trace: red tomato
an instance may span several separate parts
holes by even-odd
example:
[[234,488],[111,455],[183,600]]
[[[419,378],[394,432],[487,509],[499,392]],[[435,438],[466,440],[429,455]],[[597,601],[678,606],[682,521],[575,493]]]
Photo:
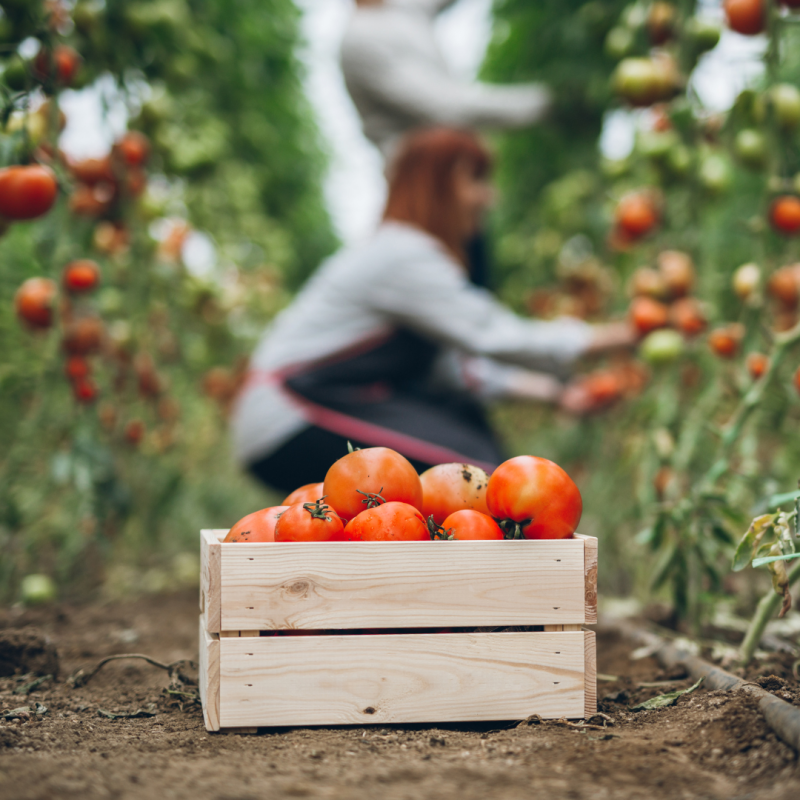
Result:
[[237,522],[230,530],[223,541],[227,543],[238,542],[274,542],[276,526],[281,514],[289,508],[285,505],[266,508],[246,516]]
[[284,499],[283,505],[288,506],[300,503],[314,503],[324,496],[323,487],[323,483],[311,483],[303,486],[297,489]]
[[52,280],[43,278],[30,278],[21,285],[15,294],[15,310],[18,317],[30,327],[43,329],[48,328],[52,325],[54,308],[58,290],[56,285]]
[[716,329],[709,334],[708,342],[711,349],[714,354],[721,358],[728,359],[732,359],[738,354],[741,343],[745,333],[745,328],[740,324],[736,323],[722,327]]
[[684,297],[674,303],[670,310],[672,321],[675,327],[688,337],[692,337],[700,334],[707,328],[707,320],[704,313],[702,305],[698,300],[688,297]]
[[665,327],[669,321],[669,311],[666,305],[649,297],[642,296],[634,298],[630,306],[629,313],[630,319],[638,334],[643,336],[659,328]]
[[22,221],[35,219],[47,213],[53,205],[56,199],[58,187],[55,175],[49,167],[35,165],[33,166],[16,166],[0,169],[0,216],[13,221]]
[[138,445],[144,437],[146,430],[144,422],[138,419],[133,419],[126,424],[123,435],[126,441],[130,444],[134,446]]
[[725,0],[724,8],[728,24],[731,29],[743,35],[755,35],[760,33],[765,29],[766,11],[764,0]]
[[102,158],[92,159],[70,162],[69,167],[70,171],[76,180],[86,184],[93,185],[102,182],[107,182],[112,183],[116,180],[109,155]]
[[58,45],[52,54],[46,48],[41,48],[34,62],[34,74],[38,81],[45,81],[50,77],[54,77],[61,86],[69,86],[75,78],[81,63],[80,55],[72,48],[66,45]]
[[72,321],[65,327],[62,342],[63,350],[72,355],[88,355],[99,351],[102,345],[105,330],[102,321],[96,317],[82,317]]
[[128,131],[123,136],[115,145],[115,150],[119,155],[124,163],[130,167],[140,167],[146,162],[149,156],[150,148],[149,139],[142,133],[138,131]]
[[691,291],[695,282],[695,270],[692,257],[681,251],[668,250],[660,253],[657,260],[659,272],[663,277],[667,290],[675,297],[683,297]]
[[275,542],[314,542],[329,541],[342,532],[344,523],[328,505],[318,501],[314,503],[298,503],[291,506],[282,514],[275,528]]
[[423,517],[418,509],[406,503],[393,501],[362,511],[347,524],[342,538],[347,541],[429,541],[431,536]]
[[770,360],[766,355],[755,352],[748,355],[746,361],[746,365],[749,373],[753,380],[757,380],[761,378],[770,366]]
[[79,293],[91,291],[98,287],[100,280],[100,269],[97,263],[88,259],[81,259],[69,263],[65,266],[62,277],[62,282],[65,289],[72,293]]
[[374,447],[352,452],[335,462],[326,474],[323,493],[331,506],[344,521],[348,521],[377,501],[396,501],[410,504],[418,510],[422,510],[423,494],[420,479],[410,462],[397,452],[383,447]]
[[793,384],[798,394],[800,394],[800,368],[799,366],[794,375],[793,380]]
[[481,468],[462,463],[439,464],[424,472],[420,477],[423,493],[422,513],[425,519],[432,516],[437,525],[441,525],[446,517],[456,511],[464,509],[473,509],[488,514],[485,497],[489,477]]
[[76,400],[82,404],[91,404],[96,400],[98,393],[98,389],[96,385],[90,378],[86,377],[75,381],[73,385],[73,393]]
[[791,309],[796,307],[800,298],[800,263],[787,266],[781,267],[772,274],[769,279],[767,288],[769,293],[785,307]]
[[634,192],[624,196],[620,201],[616,210],[616,217],[617,225],[624,235],[631,239],[637,239],[646,235],[658,224],[660,215],[652,197],[643,192]]
[[80,216],[99,217],[109,209],[110,200],[113,196],[113,188],[109,193],[105,190],[108,184],[102,183],[95,186],[78,183],[69,197],[69,208],[72,213]]
[[786,235],[793,235],[800,232],[800,198],[793,195],[785,195],[776,199],[771,206],[770,215],[770,219],[774,228],[778,231]]
[[517,524],[523,536],[528,539],[560,539],[570,537],[575,531],[582,515],[582,497],[576,485],[563,469],[553,462],[546,459],[532,456],[519,456],[502,463],[490,478],[487,494],[487,502],[490,513],[495,519]]
[[88,361],[80,356],[70,356],[65,365],[65,374],[69,380],[76,381],[84,379],[88,377],[90,373],[90,366]]
[[446,534],[456,540],[501,540],[505,538],[503,532],[494,520],[486,514],[473,510],[459,510],[448,516],[442,526]]

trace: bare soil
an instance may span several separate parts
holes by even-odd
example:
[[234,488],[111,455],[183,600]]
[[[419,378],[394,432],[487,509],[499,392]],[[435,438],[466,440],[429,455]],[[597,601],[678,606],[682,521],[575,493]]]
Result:
[[[73,689],[65,679],[81,667],[90,667],[107,654],[143,652],[162,662],[196,658],[197,596],[189,592],[111,605],[0,612],[0,630],[30,637],[37,630],[52,638],[60,657],[60,677],[34,688],[29,694],[16,693],[33,679],[19,675],[0,678],[0,796],[5,800],[127,799],[252,800],[259,798],[342,798],[497,800],[537,797],[549,800],[688,798],[795,800],[800,796],[800,768],[796,754],[772,734],[749,697],[698,689],[670,708],[632,713],[629,707],[654,695],[691,685],[684,674],[664,672],[651,658],[632,660],[630,646],[609,634],[598,638],[601,711],[589,729],[565,722],[513,722],[479,725],[367,727],[266,730],[255,736],[207,734],[200,709],[191,697],[163,694],[170,681],[166,673],[139,661],[112,661],[87,686]],[[746,675],[799,706],[800,688],[784,655]],[[4,719],[5,712],[23,706],[41,711],[28,719]],[[154,716],[112,719],[102,715],[137,712]]]

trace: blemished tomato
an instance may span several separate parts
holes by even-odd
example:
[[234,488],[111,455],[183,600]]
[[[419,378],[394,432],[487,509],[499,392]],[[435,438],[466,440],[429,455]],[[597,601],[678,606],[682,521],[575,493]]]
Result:
[[275,528],[275,542],[315,542],[329,541],[340,535],[344,527],[342,521],[331,507],[320,501],[312,503],[298,503],[288,507],[281,515]]
[[35,219],[47,213],[53,205],[57,196],[58,186],[55,175],[49,167],[38,165],[31,166],[14,166],[0,169],[0,216],[12,221],[23,221]]
[[138,131],[127,131],[115,145],[115,150],[119,155],[124,163],[130,167],[140,167],[147,161],[150,151],[150,146],[149,139],[142,133]]
[[781,233],[788,235],[793,235],[800,232],[800,198],[793,195],[785,195],[776,199],[773,203],[770,210],[770,220],[774,228]]
[[97,288],[100,282],[100,269],[97,263],[88,259],[81,259],[69,263],[65,266],[62,277],[62,283],[65,289],[72,293],[81,293],[91,291]]
[[72,321],[65,327],[62,342],[63,349],[70,355],[87,355],[98,352],[102,345],[105,331],[102,321],[97,317],[82,317]]
[[755,35],[760,33],[765,29],[766,11],[764,0],[725,0],[724,8],[728,24],[731,29],[743,35]]
[[676,328],[688,337],[693,337],[698,335],[706,329],[707,325],[707,320],[701,303],[694,298],[688,297],[684,297],[674,303],[670,309],[672,322]]
[[457,511],[447,517],[442,526],[448,536],[452,536],[453,540],[501,540],[505,538],[503,532],[494,520],[486,514],[479,511],[466,509]]
[[75,381],[73,384],[73,394],[75,398],[79,403],[87,405],[92,404],[97,398],[99,392],[97,386],[91,378],[86,377]]
[[768,281],[767,287],[769,294],[777,300],[784,306],[789,309],[796,307],[800,298],[800,265],[796,264],[782,267],[775,271],[770,277]]
[[15,310],[18,317],[30,327],[44,329],[52,327],[54,307],[58,292],[55,282],[45,278],[31,278],[22,283],[15,295]]
[[70,356],[67,360],[65,366],[65,374],[69,380],[74,381],[85,379],[89,376],[91,370],[89,362],[84,358],[80,356]]
[[745,329],[741,324],[737,323],[725,326],[716,329],[709,334],[708,342],[712,352],[720,358],[729,359],[735,358],[738,354],[743,337],[744,339]]
[[520,456],[506,461],[498,467],[490,478],[487,494],[487,502],[490,513],[495,519],[515,524],[526,539],[561,539],[570,537],[575,532],[582,515],[583,506],[580,491],[566,472],[554,462],[536,456]]
[[346,541],[429,541],[431,536],[421,512],[415,507],[403,502],[392,501],[363,511],[348,522],[342,537]]
[[249,542],[274,542],[276,525],[282,513],[288,510],[288,506],[281,506],[269,507],[245,516],[232,527],[224,539],[224,543]]
[[323,487],[323,483],[311,483],[303,486],[297,489],[284,499],[283,505],[288,506],[300,503],[314,503],[324,496]]
[[420,479],[411,463],[396,451],[383,447],[373,447],[349,453],[333,464],[326,474],[323,493],[329,504],[344,521],[349,521],[376,501],[407,503],[418,510],[422,510],[423,494]]
[[746,366],[749,374],[753,380],[759,380],[765,373],[770,365],[770,360],[766,355],[755,352],[748,355],[746,361]]
[[666,305],[652,298],[643,296],[634,298],[630,306],[629,315],[631,322],[640,336],[644,336],[654,330],[667,326],[669,319],[669,310]]
[[449,463],[431,467],[420,476],[423,494],[422,512],[425,519],[432,515],[436,524],[441,525],[446,517],[454,512],[464,509],[472,509],[488,514],[485,497],[489,477],[481,468],[462,463]]
[[658,224],[660,216],[652,197],[643,192],[634,192],[625,196],[620,200],[616,210],[616,220],[619,227],[626,236],[634,240],[643,237],[648,233]]
[[695,269],[692,257],[682,251],[668,250],[660,253],[657,259],[659,271],[663,277],[667,289],[673,297],[683,297],[691,291],[695,282]]

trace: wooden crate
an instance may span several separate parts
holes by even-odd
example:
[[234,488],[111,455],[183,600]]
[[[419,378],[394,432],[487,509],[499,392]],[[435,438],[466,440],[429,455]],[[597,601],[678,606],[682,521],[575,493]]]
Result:
[[[583,629],[597,620],[597,539],[581,536],[564,541],[222,544],[226,531],[201,532],[200,690],[206,727],[210,731],[279,726],[510,720],[537,714],[544,718],[582,718],[596,713],[595,632]],[[518,632],[441,632],[437,629],[510,627],[537,626],[542,630]],[[320,630],[324,635],[274,636],[277,630]],[[377,629],[415,629],[411,632],[381,632]]]

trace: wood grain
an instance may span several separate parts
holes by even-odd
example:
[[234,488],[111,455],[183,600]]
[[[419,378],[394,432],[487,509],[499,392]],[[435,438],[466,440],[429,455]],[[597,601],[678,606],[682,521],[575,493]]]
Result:
[[589,625],[597,623],[598,616],[597,597],[598,565],[598,538],[576,534],[576,538],[584,542],[585,549],[584,558],[585,584],[585,624]]
[[478,721],[523,719],[536,713],[544,718],[581,717],[585,714],[584,688],[585,633],[581,632],[553,633],[416,634],[396,635],[227,638],[221,640],[220,722],[223,727],[321,725],[345,724]]
[[221,545],[217,531],[203,530],[201,534],[201,564],[200,587],[200,610],[205,620],[205,629],[212,633],[218,633],[221,629]]
[[199,688],[205,725],[208,731],[218,731],[220,727],[219,707],[220,695],[220,642],[216,635],[212,634],[205,630],[205,622],[201,614],[199,624]]
[[584,540],[553,541],[451,542],[221,544],[221,630],[398,628],[585,623]]
[[583,631],[584,635],[584,651],[585,655],[584,668],[584,718],[588,719],[597,713],[597,676],[596,653],[596,635],[594,631]]

